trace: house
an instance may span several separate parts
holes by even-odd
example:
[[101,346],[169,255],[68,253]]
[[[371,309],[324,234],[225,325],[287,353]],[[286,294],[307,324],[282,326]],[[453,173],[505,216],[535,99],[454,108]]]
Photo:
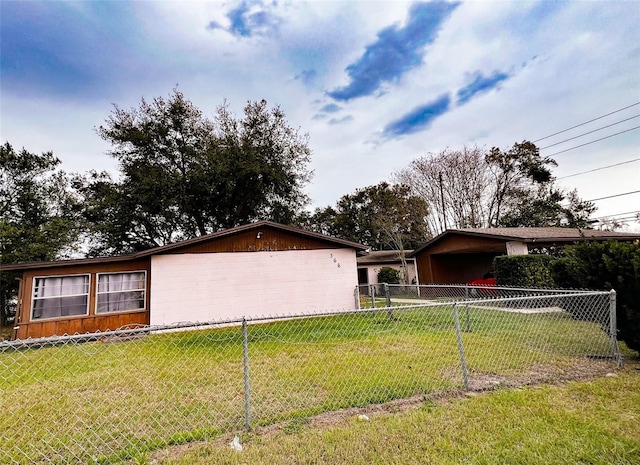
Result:
[[[381,251],[371,251],[366,255],[357,257],[358,281],[358,285],[378,284],[378,274],[383,267],[389,267],[398,270],[400,273],[402,269],[402,263],[400,257],[400,250],[385,250]],[[406,258],[407,268],[407,282],[416,284],[417,278],[415,263],[415,259],[411,258]],[[411,250],[405,250],[405,258],[413,251]]]
[[186,321],[203,321],[325,310],[355,308],[354,289],[357,284],[356,255],[365,254],[367,246],[267,221],[261,221],[188,240],[127,255],[98,258],[0,265],[0,271],[22,271],[14,338],[21,339],[101,331],[134,325],[164,325]]
[[465,283],[484,275],[491,270],[494,257],[502,255],[527,254],[534,249],[546,249],[573,244],[586,240],[605,241],[609,240],[624,241],[640,241],[640,234],[567,228],[547,227],[529,228],[472,228],[447,230],[412,252],[409,257],[415,259],[419,283],[424,284]]

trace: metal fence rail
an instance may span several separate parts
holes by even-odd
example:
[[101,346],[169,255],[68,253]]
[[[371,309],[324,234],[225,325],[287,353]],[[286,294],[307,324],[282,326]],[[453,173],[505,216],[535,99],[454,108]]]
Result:
[[[465,287],[417,287],[413,298],[401,288],[389,290],[392,305],[387,305],[387,295],[372,303],[383,306],[344,311],[124,329],[96,334],[66,336],[0,343],[0,463],[115,463],[171,445],[220,436],[231,431],[313,416],[322,412],[424,396],[450,390],[478,390],[594,375],[608,371],[621,360],[615,336],[615,293],[597,292],[519,290],[519,298],[502,292],[480,298],[459,298]],[[358,296],[364,304],[372,296]]]

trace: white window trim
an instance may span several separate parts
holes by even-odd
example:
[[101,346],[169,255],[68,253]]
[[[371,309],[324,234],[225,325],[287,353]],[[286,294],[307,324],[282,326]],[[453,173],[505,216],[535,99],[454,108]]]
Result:
[[[124,271],[119,271],[100,273],[96,273],[95,302],[94,310],[96,315],[107,315],[123,313],[128,313],[146,311],[147,309],[147,290],[148,286],[147,277],[147,270],[126,270]],[[136,292],[139,291],[143,292],[143,308],[114,311],[98,311],[98,296],[102,294],[106,294],[124,292]],[[108,291],[100,292],[99,289],[100,276],[105,275],[127,274],[131,274],[134,273],[144,273],[144,289],[129,289],[125,291]]]
[[[80,273],[78,274],[48,275],[34,276],[32,279],[30,319],[31,322],[49,320],[53,320],[68,319],[88,316],[89,312],[91,288],[91,273]],[[73,297],[84,296],[87,295],[87,301],[86,310],[84,314],[53,317],[46,317],[34,318],[35,304],[36,300],[44,300],[65,297]],[[38,297],[35,296],[36,288],[36,281],[39,279],[72,277],[78,277],[80,276],[84,276],[88,277],[88,285],[86,293],[76,294],[71,294],[58,296]]]

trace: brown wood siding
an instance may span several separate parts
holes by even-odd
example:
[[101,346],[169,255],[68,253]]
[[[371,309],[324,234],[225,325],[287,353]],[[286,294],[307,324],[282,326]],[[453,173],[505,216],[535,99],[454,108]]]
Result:
[[[150,258],[120,262],[90,264],[55,267],[31,271],[27,271],[23,274],[22,291],[20,297],[20,310],[16,320],[16,325],[15,337],[19,339],[47,337],[47,336],[112,330],[128,325],[149,324],[150,280]],[[32,298],[34,278],[39,277],[90,274],[89,305],[88,315],[37,320],[31,322]],[[97,273],[121,272],[121,271],[146,271],[147,277],[147,286],[145,296],[145,310],[139,310],[95,315],[96,297]]]
[[326,249],[336,249],[336,244],[309,237],[306,237],[285,231],[276,230],[265,226],[265,227],[235,234],[216,238],[208,241],[173,249],[169,253],[173,254],[186,253],[244,252],[269,251],[307,250]]
[[113,330],[127,326],[144,325],[149,325],[149,311],[144,311],[130,312],[115,314],[92,315],[77,317],[66,319],[65,318],[37,321],[19,324],[15,336],[19,339],[46,337],[54,335],[93,333],[99,331]]
[[432,278],[431,269],[431,258],[429,254],[424,253],[415,257],[419,284],[433,284],[434,282]]

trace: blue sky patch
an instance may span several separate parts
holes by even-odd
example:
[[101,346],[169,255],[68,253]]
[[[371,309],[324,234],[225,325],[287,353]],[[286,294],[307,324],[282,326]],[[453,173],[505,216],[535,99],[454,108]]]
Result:
[[316,70],[314,69],[306,69],[299,73],[301,74],[296,75],[294,79],[302,81],[305,85],[310,86],[314,83],[317,78],[318,74]]
[[319,110],[322,112],[329,113],[333,113],[337,112],[342,109],[340,106],[334,103],[331,103],[324,106]]
[[364,54],[355,62],[346,67],[346,71],[350,79],[349,85],[329,91],[328,95],[337,100],[344,101],[359,97],[373,95],[384,82],[395,82],[404,74],[422,63],[422,54],[425,46],[435,41],[438,32],[442,25],[459,4],[436,1],[427,3],[416,3],[410,7],[406,24],[401,27],[396,25],[388,27],[379,32],[376,41],[366,47]]
[[[123,76],[122,69],[118,68],[117,61],[127,67],[127,60],[136,48],[136,29],[131,19],[130,4],[115,2],[88,2],[71,6],[61,2],[31,2],[3,2],[0,28],[2,32],[2,58],[0,65],[3,89],[11,88],[13,92],[22,93],[23,96],[60,94],[79,98],[97,94],[113,75]],[[104,13],[108,7],[109,14]]]
[[[266,30],[275,29],[279,22],[278,18],[264,8],[263,2],[259,1],[243,1],[239,6],[231,10],[226,14],[231,23],[229,28],[229,32],[238,37],[250,37],[254,35],[262,33]],[[211,22],[209,28],[217,26],[217,23]]]
[[427,129],[435,119],[449,111],[451,100],[447,93],[434,101],[415,108],[397,120],[390,123],[384,128],[382,135],[386,138],[398,137],[418,132]]
[[496,71],[492,75],[485,77],[479,72],[475,74],[475,79],[468,85],[458,90],[457,95],[459,105],[465,104],[475,96],[479,94],[488,92],[499,86],[500,83],[506,80],[510,77],[508,74]]

